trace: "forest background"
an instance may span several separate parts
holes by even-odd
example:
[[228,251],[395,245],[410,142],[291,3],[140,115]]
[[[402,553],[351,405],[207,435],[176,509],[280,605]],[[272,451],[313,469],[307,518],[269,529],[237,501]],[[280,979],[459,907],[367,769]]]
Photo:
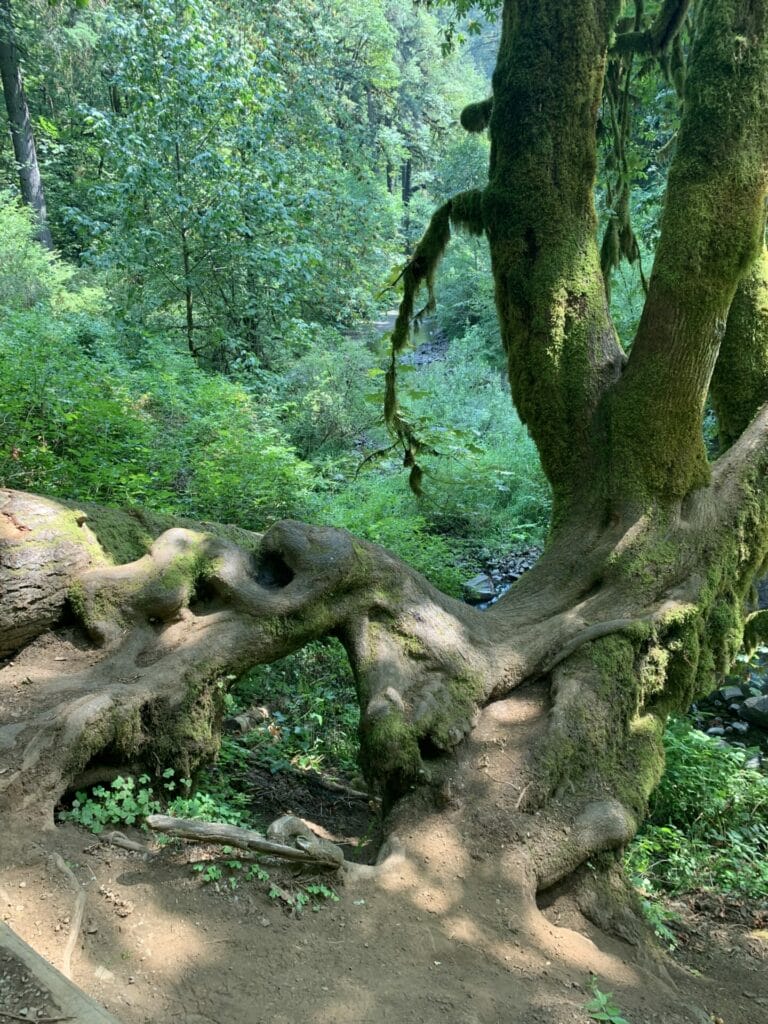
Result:
[[[551,501],[535,448],[509,402],[485,240],[458,235],[440,270],[438,307],[401,361],[399,400],[424,445],[422,494],[408,489],[402,449],[387,434],[380,411],[390,310],[399,300],[394,280],[438,204],[460,191],[485,185],[488,139],[455,131],[460,110],[487,92],[498,40],[495,25],[470,18],[453,38],[447,16],[402,0],[227,2],[223,0],[152,0],[55,4],[31,0],[13,5],[13,35],[23,71],[54,251],[38,244],[34,216],[18,200],[17,164],[7,135],[0,153],[0,485],[83,501],[149,506],[152,510],[260,530],[284,516],[338,526],[393,550],[447,593],[460,596],[464,579],[546,539]],[[633,863],[649,896],[657,883],[678,891],[705,877],[725,890],[757,895],[765,886],[768,831],[751,813],[766,800],[759,758],[706,740],[684,725],[672,730],[668,744],[680,799],[659,796],[655,824],[636,841]],[[667,168],[678,124],[678,98],[673,79],[655,64],[635,83],[633,130],[619,168],[607,132],[596,199],[604,231],[616,220],[619,203],[630,201],[638,258],[609,267],[611,313],[626,346],[634,335],[653,258]],[[339,649],[325,642],[250,675],[232,701],[270,700],[290,724],[277,748],[267,726],[250,741],[276,764],[354,772],[356,711],[349,673]],[[197,809],[241,821],[237,795],[229,785]],[[700,832],[682,854],[679,845],[695,820]],[[745,659],[741,679],[754,682],[760,671]]]

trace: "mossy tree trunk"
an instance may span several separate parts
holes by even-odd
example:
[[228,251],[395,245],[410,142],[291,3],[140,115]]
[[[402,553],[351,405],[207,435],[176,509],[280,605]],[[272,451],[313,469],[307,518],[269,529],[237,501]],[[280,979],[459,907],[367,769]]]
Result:
[[[395,346],[403,343],[418,286],[432,277],[453,224],[488,235],[513,397],[538,446],[555,498],[555,524],[545,556],[493,608],[481,613],[445,596],[388,553],[339,531],[281,522],[260,537],[204,524],[177,523],[72,506],[8,492],[4,499],[5,556],[0,566],[10,653],[68,613],[89,638],[79,657],[31,672],[35,643],[0,675],[20,687],[18,715],[0,728],[0,804],[6,812],[50,811],[54,798],[96,758],[197,764],[215,749],[215,708],[222,678],[294,651],[314,637],[336,635],[348,651],[359,689],[363,770],[394,808],[392,820],[417,848],[425,831],[438,826],[465,846],[477,830],[499,837],[499,874],[528,914],[537,892],[565,879],[583,880],[578,868],[597,853],[621,848],[635,832],[663,766],[661,739],[666,715],[684,709],[726,669],[741,642],[749,587],[768,554],[768,412],[764,408],[763,264],[760,252],[768,159],[768,0],[700,0],[681,131],[646,309],[628,359],[616,341],[601,276],[593,201],[597,109],[619,3],[606,0],[507,0],[492,98],[465,111],[462,121],[469,130],[491,129],[492,155],[488,188],[461,195],[438,211],[404,278],[405,299],[395,331]],[[708,466],[702,439],[702,416],[713,373],[716,405],[722,412],[728,450]],[[733,399],[729,391],[750,366],[760,367],[759,383]],[[23,596],[18,581],[31,573],[41,585]],[[393,384],[388,391],[388,419],[398,421]],[[604,898],[590,907],[616,908]]]

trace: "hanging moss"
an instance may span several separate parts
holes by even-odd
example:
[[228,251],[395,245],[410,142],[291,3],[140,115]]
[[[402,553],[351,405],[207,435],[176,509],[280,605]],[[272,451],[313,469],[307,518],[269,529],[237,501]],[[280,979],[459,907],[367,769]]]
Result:
[[492,111],[493,101],[492,97],[480,102],[470,104],[463,109],[460,116],[460,123],[465,130],[471,133],[481,133],[488,127]]
[[[397,400],[397,356],[408,344],[412,326],[435,309],[434,281],[439,264],[450,240],[452,228],[462,229],[478,237],[485,232],[482,217],[482,191],[470,190],[453,197],[435,211],[426,231],[401,275],[403,294],[391,336],[391,358],[385,377],[384,412],[385,423],[404,448],[404,465],[410,469],[409,484],[414,493],[421,494],[422,468],[415,460],[419,450],[428,450],[415,435],[411,426],[400,413]],[[416,299],[422,286],[427,287],[427,302],[420,311],[415,312]]]
[[[475,235],[482,235],[484,230],[482,215],[482,191],[470,190],[453,197],[435,211],[424,235],[417,245],[411,258],[402,274],[403,294],[391,339],[393,352],[400,352],[408,342],[412,323],[435,309],[434,283],[437,269],[451,237],[451,226],[463,229]],[[418,314],[414,312],[416,296],[423,285],[427,287],[427,304]]]

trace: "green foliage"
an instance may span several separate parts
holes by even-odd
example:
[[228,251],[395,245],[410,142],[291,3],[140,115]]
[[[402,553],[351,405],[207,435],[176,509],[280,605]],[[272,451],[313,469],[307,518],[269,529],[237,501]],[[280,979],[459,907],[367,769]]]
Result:
[[74,275],[73,269],[58,261],[52,253],[38,244],[30,244],[30,236],[33,229],[28,209],[24,208],[15,200],[10,192],[0,192],[0,242],[2,249],[0,268],[0,307],[9,312],[27,311],[40,304],[52,305],[67,299],[67,284]]
[[652,800],[650,818],[628,850],[626,862],[630,874],[651,893],[656,889],[676,893],[704,888],[759,898],[768,888],[768,777],[747,765],[750,753],[719,743],[682,720],[672,722],[665,733],[666,772]]
[[592,1020],[608,1022],[612,1024],[630,1024],[623,1016],[619,1007],[614,1004],[612,993],[604,993],[598,988],[597,979],[593,974],[590,980],[590,987],[593,998],[586,1003],[584,1008]]
[[246,810],[248,801],[246,796],[234,787],[230,778],[212,773],[202,773],[198,788],[192,789],[192,779],[182,778],[176,780],[174,769],[168,767],[153,781],[149,775],[118,777],[108,787],[95,786],[88,790],[78,791],[70,807],[59,812],[59,820],[77,823],[98,835],[108,825],[141,825],[148,814],[164,813],[174,817],[239,825],[248,823]]
[[400,385],[401,396],[408,415],[437,456],[424,455],[425,477],[424,496],[416,505],[429,530],[456,545],[454,538],[464,538],[466,552],[472,559],[480,546],[501,553],[529,542],[540,543],[545,536],[549,517],[550,493],[533,443],[510,404],[507,385],[500,370],[485,358],[476,326],[451,344],[444,359],[434,362],[410,376],[417,384]]
[[287,908],[295,915],[300,915],[308,905],[317,913],[324,902],[338,902],[339,898],[335,891],[330,887],[320,883],[313,883],[289,890],[273,885],[268,892],[270,899],[282,901]]
[[680,920],[679,916],[665,906],[658,894],[654,892],[648,878],[637,879],[641,910],[644,918],[653,930],[655,935],[664,943],[670,952],[676,950],[678,943],[678,938],[669,925]]
[[75,217],[90,238],[89,257],[107,270],[125,318],[183,343],[206,364],[228,369],[246,352],[268,366],[281,353],[283,321],[292,316],[324,321],[355,318],[370,310],[373,288],[391,258],[387,247],[396,236],[396,204],[374,169],[371,148],[376,142],[346,112],[349,101],[357,110],[374,83],[394,91],[397,79],[381,63],[383,54],[364,36],[355,61],[356,82],[338,64],[344,29],[353,25],[355,12],[329,0],[300,6],[284,1],[266,6],[249,4],[239,13],[211,0],[143,0],[139,5],[117,5],[99,45],[115,101],[112,111],[91,106],[86,121],[107,157]]
[[[150,784],[150,776],[143,774],[137,778],[118,776],[108,787],[96,786],[89,791],[78,791],[70,809],[59,812],[59,819],[81,825],[96,834],[102,833],[106,825],[138,825],[148,815],[161,812],[162,805]],[[162,788],[168,795],[176,788],[173,769],[167,769],[163,774]],[[190,780],[184,779],[180,781],[185,788],[189,788]]]
[[68,269],[33,241],[30,216],[7,201],[0,208],[0,299],[0,381],[3,439],[0,443],[0,482],[6,486],[104,502],[152,504],[155,510],[262,527],[271,519],[302,512],[312,475],[243,387],[198,369],[187,360],[148,338],[130,358],[123,355],[120,336],[105,306],[104,293],[90,283],[78,283]]
[[313,643],[277,663],[254,668],[237,682],[231,694],[234,712],[259,704],[266,710],[264,720],[240,742],[234,741],[241,751],[250,751],[274,772],[286,767],[353,775],[357,770],[358,743],[357,730],[359,714],[351,672],[345,652],[337,640]]
[[[223,864],[209,860],[192,863],[192,871],[198,874],[204,884],[212,884],[216,888],[221,880],[225,878],[227,888],[232,891],[236,890],[241,883],[256,882],[264,884],[270,881],[270,874],[256,862],[247,862],[230,856]],[[222,852],[226,857],[232,853],[231,848],[224,846]]]

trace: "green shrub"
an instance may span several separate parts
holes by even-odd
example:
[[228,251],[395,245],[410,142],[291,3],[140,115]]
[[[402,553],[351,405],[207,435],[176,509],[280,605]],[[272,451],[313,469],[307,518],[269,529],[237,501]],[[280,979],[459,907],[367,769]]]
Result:
[[274,772],[289,766],[333,773],[356,774],[359,747],[357,731],[359,714],[352,674],[346,654],[338,641],[317,641],[277,663],[255,667],[237,682],[232,692],[233,710],[243,710],[254,704],[263,705],[266,717],[238,744],[250,750]]
[[748,752],[721,744],[696,729],[686,720],[672,721],[665,734],[666,772],[652,799],[649,819],[629,848],[626,861],[629,873],[641,881],[647,879],[646,890],[660,889],[674,893],[704,888],[762,898],[768,890],[768,777],[747,766]]

